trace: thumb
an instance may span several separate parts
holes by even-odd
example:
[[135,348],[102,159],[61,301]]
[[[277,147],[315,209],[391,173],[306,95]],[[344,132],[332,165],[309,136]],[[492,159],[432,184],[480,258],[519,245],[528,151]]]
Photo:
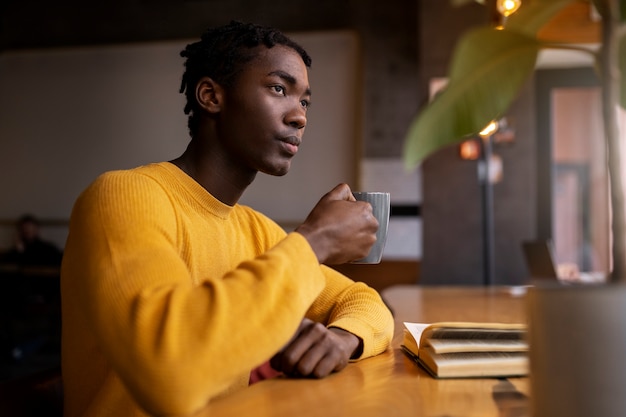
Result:
[[336,186],[328,193],[326,195],[327,198],[331,200],[337,200],[356,201],[349,186],[345,183],[341,183]]

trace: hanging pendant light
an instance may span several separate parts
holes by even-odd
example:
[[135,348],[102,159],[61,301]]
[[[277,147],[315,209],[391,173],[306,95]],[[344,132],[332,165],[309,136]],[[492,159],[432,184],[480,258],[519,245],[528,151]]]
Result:
[[499,122],[497,120],[493,120],[479,132],[479,134],[482,138],[486,138],[491,136],[497,131],[499,126]]
[[521,5],[521,0],[497,0],[496,6],[498,11],[502,16],[507,17],[514,13],[518,10]]

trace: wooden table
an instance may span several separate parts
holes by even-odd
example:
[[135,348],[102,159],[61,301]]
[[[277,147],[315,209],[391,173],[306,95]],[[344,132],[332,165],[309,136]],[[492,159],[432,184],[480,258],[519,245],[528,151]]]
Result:
[[392,349],[378,356],[351,364],[342,371],[320,380],[279,378],[258,383],[235,394],[217,401],[199,415],[204,416],[318,416],[399,417],[403,416],[456,417],[520,417],[528,415],[529,378],[491,379],[461,379],[439,380],[432,378],[405,355],[400,349],[404,321],[427,322],[450,320],[479,321],[526,322],[524,287],[423,287],[411,285],[399,285],[382,290],[383,297],[393,310],[396,324]]

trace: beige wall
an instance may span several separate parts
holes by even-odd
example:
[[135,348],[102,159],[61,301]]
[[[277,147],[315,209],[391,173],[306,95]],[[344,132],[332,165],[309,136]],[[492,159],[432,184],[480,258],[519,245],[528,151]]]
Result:
[[[128,168],[147,163],[172,159],[181,154],[189,140],[184,112],[184,97],[178,93],[183,67],[178,52],[184,48],[185,40],[82,48],[62,48],[22,51],[0,55],[0,149],[0,162],[5,180],[0,183],[0,195],[5,196],[0,211],[0,219],[13,219],[26,212],[33,213],[43,219],[68,220],[75,197],[103,171]],[[359,117],[358,104],[359,44],[355,34],[346,30],[292,35],[316,58],[316,66],[310,70],[310,80],[314,93],[305,140],[289,174],[281,178],[259,175],[241,202],[252,205],[281,223],[301,222],[320,196],[340,182],[346,182],[358,188],[357,174]],[[59,240],[58,229],[53,237]]]
[[566,183],[557,186],[554,192],[555,206],[554,219],[555,235],[554,239],[557,262],[578,263],[580,268],[584,268],[579,258],[579,251],[583,244],[582,215],[588,216],[591,247],[587,248],[590,264],[585,267],[592,271],[601,271],[607,273],[609,269],[609,228],[609,193],[605,146],[601,116],[600,88],[557,88],[553,93],[554,127],[553,157],[555,164],[568,164],[584,167],[588,170],[587,190],[589,194],[589,213],[581,213],[582,207],[578,202],[581,185],[576,177],[570,176],[569,180],[570,186]]

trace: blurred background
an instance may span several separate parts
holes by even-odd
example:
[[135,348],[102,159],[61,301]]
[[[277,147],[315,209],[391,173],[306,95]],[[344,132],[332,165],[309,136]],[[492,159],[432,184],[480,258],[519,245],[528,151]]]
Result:
[[[392,216],[383,263],[379,266],[344,267],[345,272],[380,289],[398,282],[428,285],[483,285],[485,272],[482,257],[482,226],[484,210],[477,161],[461,157],[458,147],[440,150],[415,170],[405,171],[402,160],[404,139],[411,121],[430,98],[432,85],[446,76],[455,41],[469,28],[492,23],[485,6],[475,3],[455,8],[446,0],[321,0],[317,1],[175,0],[115,0],[104,2],[21,0],[1,0],[0,11],[0,249],[12,246],[17,218],[28,212],[40,218],[42,236],[62,248],[74,199],[100,173],[178,157],[188,142],[182,95],[178,93],[184,63],[178,53],[208,27],[223,24],[233,19],[276,26],[302,44],[314,58],[310,74],[313,98],[305,140],[288,176],[279,179],[260,175],[242,201],[270,215],[288,231],[300,222],[320,196],[339,182],[348,182],[355,190],[390,191],[392,199]],[[508,138],[494,145],[500,171],[493,183],[494,284],[517,285],[528,282],[528,271],[521,248],[522,241],[553,239],[560,261],[577,263],[581,270],[607,270],[609,261],[606,183],[602,149],[586,139],[598,135],[597,82],[589,61],[566,55],[541,55],[537,70],[507,114]],[[597,43],[597,24],[587,2],[577,2],[541,34],[582,43]]]

